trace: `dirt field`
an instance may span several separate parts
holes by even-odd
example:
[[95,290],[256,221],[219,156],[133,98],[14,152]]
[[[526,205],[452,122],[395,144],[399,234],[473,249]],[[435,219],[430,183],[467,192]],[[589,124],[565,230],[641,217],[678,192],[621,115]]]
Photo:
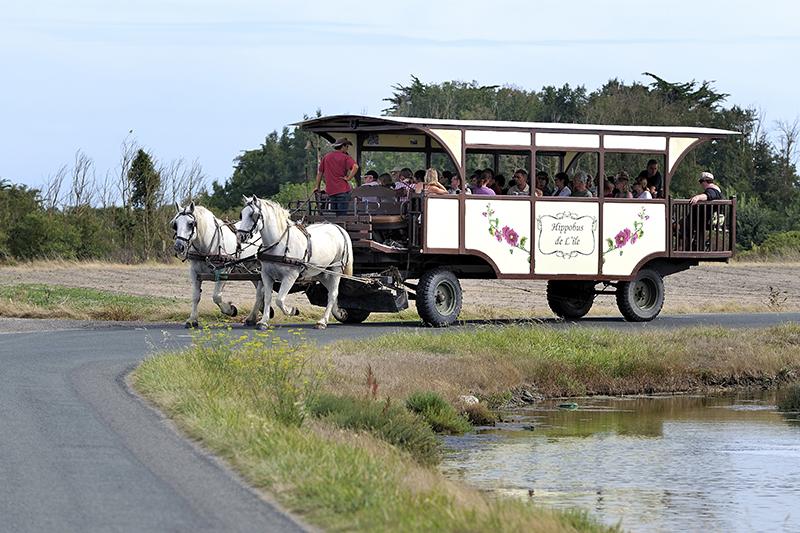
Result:
[[[758,311],[800,311],[800,263],[784,264],[754,263],[734,264],[707,264],[670,276],[665,280],[666,292],[665,313]],[[0,268],[0,284],[34,283],[99,289],[144,296],[154,295],[181,298],[188,302],[191,292],[187,266],[183,264],[166,265],[156,264],[130,266],[104,263],[40,262],[26,265]],[[550,316],[545,297],[546,283],[541,281],[463,280],[465,311],[489,318]],[[248,306],[252,299],[252,285],[246,282],[230,282],[224,291],[228,299]],[[599,296],[590,314],[618,314],[613,296]],[[210,305],[212,285],[206,282],[203,294],[204,306]],[[308,307],[304,295],[290,295],[293,303]]]

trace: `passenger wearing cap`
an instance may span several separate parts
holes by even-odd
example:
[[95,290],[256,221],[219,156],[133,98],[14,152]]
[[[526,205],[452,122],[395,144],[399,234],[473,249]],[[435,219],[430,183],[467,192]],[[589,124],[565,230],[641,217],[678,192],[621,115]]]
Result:
[[320,162],[316,178],[314,192],[319,191],[322,178],[325,178],[325,190],[330,201],[331,208],[337,215],[346,214],[351,198],[351,187],[350,183],[358,170],[358,166],[354,159],[347,153],[348,147],[353,144],[347,138],[339,138],[333,144],[334,151],[325,155]]
[[623,170],[617,173],[615,180],[615,185],[614,198],[633,198],[631,190],[629,186],[629,176],[627,172]]
[[363,186],[380,186],[381,184],[379,180],[379,174],[374,170],[369,170],[364,176]]
[[723,200],[721,189],[714,183],[714,177],[712,173],[708,172],[702,172],[698,181],[703,188],[704,192],[696,195],[691,198],[691,204],[693,205],[701,201]]

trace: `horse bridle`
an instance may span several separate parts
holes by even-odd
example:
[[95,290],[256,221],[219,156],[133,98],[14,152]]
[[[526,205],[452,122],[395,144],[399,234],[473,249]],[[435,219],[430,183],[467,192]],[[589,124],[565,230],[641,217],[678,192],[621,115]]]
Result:
[[261,207],[260,205],[256,206],[256,204],[251,200],[245,205],[251,207],[252,212],[251,216],[252,224],[251,228],[247,230],[240,228],[236,230],[237,234],[242,234],[243,238],[240,240],[246,241],[251,239],[258,225],[259,220],[262,218]]
[[[186,244],[186,252],[184,255],[184,259],[187,257],[197,230],[197,222],[195,217],[192,213],[183,211],[176,216],[173,222],[174,238],[175,240],[184,241]],[[181,216],[188,216],[191,220],[191,224],[192,230],[188,238],[177,235],[177,218]]]

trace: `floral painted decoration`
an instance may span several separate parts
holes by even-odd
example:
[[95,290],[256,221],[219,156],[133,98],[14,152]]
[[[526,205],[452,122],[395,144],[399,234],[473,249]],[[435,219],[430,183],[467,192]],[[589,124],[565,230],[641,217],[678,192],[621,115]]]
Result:
[[604,255],[619,249],[619,256],[623,255],[623,248],[629,245],[633,245],[644,236],[644,222],[650,218],[647,214],[645,207],[642,207],[637,215],[638,220],[633,220],[633,229],[629,228],[625,228],[621,230],[612,238],[606,238],[607,248],[604,253]]
[[482,216],[488,219],[489,223],[488,233],[500,243],[505,242],[509,247],[509,253],[513,254],[516,249],[523,251],[529,255],[528,259],[530,262],[530,251],[526,247],[528,241],[528,237],[519,235],[517,231],[507,225],[500,226],[499,218],[495,217],[495,212],[492,207],[491,203],[487,203],[486,210],[482,212]]

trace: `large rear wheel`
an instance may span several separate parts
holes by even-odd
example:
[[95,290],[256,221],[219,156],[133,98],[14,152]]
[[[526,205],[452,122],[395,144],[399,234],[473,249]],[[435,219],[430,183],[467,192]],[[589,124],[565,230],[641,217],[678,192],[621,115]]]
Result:
[[595,296],[594,291],[595,283],[592,281],[573,281],[549,280],[547,287],[547,299],[550,309],[559,317],[569,320],[573,320],[581,318],[587,314],[591,308],[593,304]]
[[616,297],[618,308],[626,320],[634,322],[652,321],[661,311],[664,301],[664,285],[662,276],[654,270],[647,268],[640,270],[632,281],[618,283]]
[[453,324],[458,318],[462,305],[462,290],[458,279],[453,272],[441,267],[425,272],[420,278],[416,291],[416,306],[419,314],[425,324],[435,327],[444,327]]

